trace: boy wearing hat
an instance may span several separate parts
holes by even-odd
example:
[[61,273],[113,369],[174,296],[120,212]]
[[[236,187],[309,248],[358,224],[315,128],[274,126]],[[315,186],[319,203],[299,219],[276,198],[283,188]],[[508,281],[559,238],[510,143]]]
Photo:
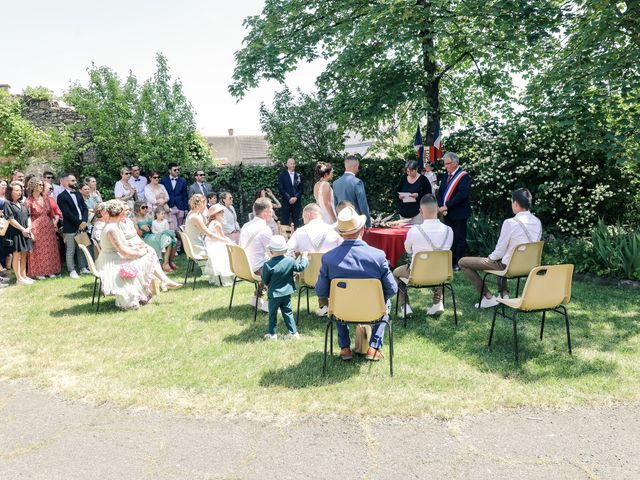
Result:
[[289,332],[287,337],[295,339],[300,339],[292,312],[291,294],[295,291],[294,272],[302,272],[308,266],[307,252],[303,253],[300,260],[285,256],[288,248],[285,238],[280,235],[276,235],[271,238],[268,249],[273,257],[263,265],[261,277],[264,284],[268,286],[269,322],[269,332],[263,337],[267,340],[277,340],[276,326],[278,309],[282,311],[283,318]]

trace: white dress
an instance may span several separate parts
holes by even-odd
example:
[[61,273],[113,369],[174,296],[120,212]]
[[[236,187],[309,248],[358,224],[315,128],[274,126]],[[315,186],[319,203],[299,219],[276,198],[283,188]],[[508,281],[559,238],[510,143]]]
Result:
[[[316,198],[316,202],[320,208],[323,221],[328,224],[333,225],[335,222],[329,213],[332,212],[337,219],[334,202],[334,193],[332,188],[328,182],[322,181],[320,185],[318,192],[318,197]],[[325,205],[324,200],[324,189],[328,187],[330,191],[330,204],[329,208]]]
[[[218,277],[222,277],[223,284],[227,283],[227,277],[231,277],[233,274],[230,267],[227,249],[226,247],[227,243],[220,240],[205,237],[204,244],[208,258],[206,266],[204,268],[204,273],[208,275],[210,282],[218,282]],[[208,227],[211,232],[218,234],[216,230],[216,225],[221,225],[220,222],[213,220]]]
[[[125,244],[126,240],[118,225],[113,223],[107,223],[102,231],[100,243],[101,253],[96,261],[96,267],[99,271],[102,282],[102,289],[105,296],[110,295],[115,296],[117,307],[125,309],[133,309],[138,307],[141,302],[149,301],[148,292],[154,273],[153,268],[149,268],[149,262],[141,259],[126,259],[121,257],[111,239],[112,234],[121,244]],[[133,265],[138,269],[138,275],[133,278],[122,278],[120,274],[121,266],[129,263]]]

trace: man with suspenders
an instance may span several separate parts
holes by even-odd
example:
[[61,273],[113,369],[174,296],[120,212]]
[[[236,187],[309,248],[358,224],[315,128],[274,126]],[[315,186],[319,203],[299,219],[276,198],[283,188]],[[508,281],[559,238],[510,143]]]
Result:
[[[433,195],[429,194],[423,196],[420,202],[420,210],[424,220],[422,224],[413,226],[406,235],[405,248],[408,256],[409,264],[398,267],[394,270],[393,275],[398,285],[399,290],[398,301],[400,310],[404,315],[406,296],[406,283],[401,279],[408,279],[410,272],[410,264],[413,255],[419,252],[437,251],[450,249],[453,241],[453,232],[451,228],[438,220],[438,205]],[[444,311],[444,306],[442,300],[442,287],[433,288],[433,304],[427,311],[427,315],[441,315]],[[406,308],[407,315],[413,312],[407,303]]]
[[[309,203],[303,210],[303,220],[305,225],[294,231],[291,237],[287,243],[288,247],[288,255],[292,256],[297,252],[324,253],[340,245],[344,241],[332,225],[325,223],[322,218],[322,213],[320,207],[315,203]],[[319,316],[323,316],[327,314],[328,308],[328,298],[318,298],[319,309],[315,312]]]
[[[493,252],[487,258],[477,257],[465,257],[459,260],[459,266],[469,280],[476,288],[479,293],[482,286],[482,280],[477,271],[494,270],[504,270],[509,262],[516,246],[525,243],[538,242],[542,234],[542,228],[540,220],[529,212],[532,201],[532,194],[526,188],[519,188],[512,193],[511,202],[512,210],[515,216],[504,221],[501,230],[499,239]],[[488,308],[498,305],[497,300],[485,285],[485,290],[479,308]],[[503,297],[508,299],[507,280],[502,277],[500,290]]]

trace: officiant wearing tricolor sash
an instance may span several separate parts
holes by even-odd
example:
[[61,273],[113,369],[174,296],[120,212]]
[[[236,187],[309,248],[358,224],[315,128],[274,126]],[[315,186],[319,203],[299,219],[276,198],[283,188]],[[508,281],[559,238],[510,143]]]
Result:
[[470,203],[469,198],[471,179],[467,172],[460,168],[458,156],[454,153],[448,152],[443,157],[446,173],[443,177],[437,195],[439,211],[443,216],[443,222],[452,228],[454,237],[452,248],[453,264],[457,270],[458,260],[466,255],[467,222],[470,215]]

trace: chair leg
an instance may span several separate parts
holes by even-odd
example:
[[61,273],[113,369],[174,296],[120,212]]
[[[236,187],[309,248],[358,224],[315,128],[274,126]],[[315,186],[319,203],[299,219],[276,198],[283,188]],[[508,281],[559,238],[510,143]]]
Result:
[[218,277],[219,285],[222,286],[222,282],[221,277],[219,274]]
[[514,311],[514,316],[512,320],[513,322],[514,345],[515,355],[515,360],[517,364],[519,361],[518,343],[517,332],[517,313],[518,312]]
[[102,292],[102,284],[101,279],[99,279],[98,296],[97,300],[96,313],[98,313],[100,305],[100,300]]
[[191,259],[188,259],[187,267],[186,268],[185,273],[185,277],[183,285],[187,285],[186,284],[188,280],[189,272],[191,265]]
[[498,308],[494,308],[494,310],[492,322],[489,339],[488,346],[489,347],[491,346],[495,325]]
[[480,309],[480,305],[483,297],[484,295],[484,291],[486,279],[486,277],[490,274],[486,273],[485,273],[482,280],[482,284],[477,308]]
[[[332,321],[330,325],[330,353],[333,357],[333,340],[334,326],[334,322]],[[335,320],[335,317],[334,318]]]
[[254,322],[258,321],[257,320],[258,302],[259,299],[258,296],[258,292],[259,288],[257,283],[255,283],[255,296],[256,300],[254,308]]
[[570,332],[570,327],[568,315],[566,308],[567,307],[561,306],[564,313],[563,314],[565,318],[565,322],[567,335],[567,339],[568,347],[570,355],[572,354],[572,350]]
[[390,372],[390,376],[393,377],[393,330],[391,321],[390,320],[386,322],[388,326],[389,330],[389,352]]
[[396,298],[395,313],[395,317],[397,320],[398,315],[399,303],[399,292],[400,288],[398,286],[398,290],[396,294]]
[[92,305],[96,304],[95,303],[96,291],[97,289],[98,277],[95,277],[94,282],[93,292],[92,299]]
[[300,304],[302,292],[305,287],[304,286],[300,286],[298,290],[297,306],[296,321],[296,325],[298,326],[300,325],[299,321],[300,317]]
[[309,288],[306,288],[306,297],[307,309],[307,313],[310,314],[310,310],[309,295]]
[[234,276],[234,278],[232,286],[232,290],[230,298],[229,306],[229,310],[231,310],[234,293],[236,284],[238,281],[237,277]]
[[[453,307],[454,311],[454,320],[456,327],[458,324],[458,319],[456,303],[455,297],[455,293],[452,285],[448,284],[449,289],[451,290]],[[444,287],[445,285],[444,284],[442,289],[443,293],[445,289]]]
[[545,323],[546,311],[543,311],[541,322],[540,336],[540,340],[544,339],[543,338],[543,334]]
[[515,297],[517,298],[519,294],[520,278],[519,276],[517,279],[516,292],[516,293]]
[[325,330],[324,346],[323,363],[323,374],[327,373],[326,372],[327,366],[327,351],[328,337],[330,326],[332,326],[332,316],[328,317],[327,324]]
[[405,302],[403,306],[403,323],[405,329],[407,325],[407,305],[409,302],[409,298],[408,289],[409,291],[408,285],[405,294]]

